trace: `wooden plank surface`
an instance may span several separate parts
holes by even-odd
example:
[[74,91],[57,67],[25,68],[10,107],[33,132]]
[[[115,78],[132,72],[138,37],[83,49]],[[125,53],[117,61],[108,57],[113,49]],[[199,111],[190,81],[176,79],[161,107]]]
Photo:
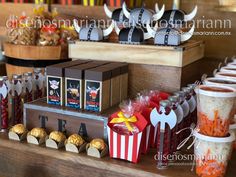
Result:
[[[62,150],[54,150],[25,143],[21,143],[8,140],[5,134],[0,134],[0,149],[1,153],[0,156],[0,175],[6,177],[63,177],[86,176],[90,176],[99,177],[104,176],[111,177],[111,176],[122,177],[176,177],[177,174],[180,177],[196,177],[195,172],[191,170],[191,161],[189,165],[179,165],[171,166],[165,170],[160,170],[156,169],[156,163],[153,157],[155,153],[154,149],[147,155],[142,155],[140,163],[134,164],[120,160],[110,159],[108,156],[104,158],[100,159],[89,157],[84,153],[78,154],[69,153]],[[234,168],[236,164],[236,156],[234,152],[228,169],[226,177],[235,177],[236,169]]]
[[164,66],[156,65],[134,64],[129,64],[129,83],[128,81],[129,87],[129,96],[133,97],[138,93],[143,90],[151,90],[156,89],[165,91],[170,92],[178,91],[180,89],[181,85],[181,68],[175,67]]
[[181,45],[176,47],[168,46],[142,45],[128,45],[115,43],[95,42],[90,42],[78,41],[74,44],[69,44],[69,58],[78,58],[100,60],[108,60],[122,62],[126,62],[134,64],[142,64],[159,65],[179,67],[183,67],[191,63],[200,59],[204,56],[204,46],[202,41],[190,41]]

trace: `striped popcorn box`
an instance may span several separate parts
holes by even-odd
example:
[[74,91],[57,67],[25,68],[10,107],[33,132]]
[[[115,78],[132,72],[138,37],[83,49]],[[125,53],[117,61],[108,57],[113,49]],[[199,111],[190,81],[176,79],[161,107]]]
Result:
[[[120,119],[119,113],[115,113],[110,117],[107,129],[109,146],[110,156],[112,158],[114,158],[126,160],[135,163],[137,163],[139,160],[141,152],[141,143],[144,129],[146,128],[147,124],[147,122],[143,116],[139,113],[134,114],[132,117],[135,117],[137,121],[133,124],[138,128],[139,132],[133,134],[129,132],[128,133],[123,131],[122,129],[117,131],[118,130],[114,131],[114,125],[116,124],[112,123],[113,118],[114,119]],[[124,119],[128,119],[130,118],[126,118]],[[122,122],[125,123],[125,122],[126,121]]]
[[155,148],[156,148],[157,142],[157,136],[156,138],[157,132],[157,126],[155,127],[152,125],[151,124],[150,131],[150,147]]
[[142,114],[146,120],[148,124],[147,125],[143,132],[143,134],[141,144],[141,153],[143,154],[147,154],[150,148],[150,142],[151,144],[150,137],[150,132],[151,128],[150,119],[150,114],[152,110],[152,108],[146,107],[142,110]]
[[149,152],[150,148],[150,133],[151,125],[149,124],[150,125],[146,125],[148,126],[144,129],[141,143],[141,153],[143,154],[147,154]]

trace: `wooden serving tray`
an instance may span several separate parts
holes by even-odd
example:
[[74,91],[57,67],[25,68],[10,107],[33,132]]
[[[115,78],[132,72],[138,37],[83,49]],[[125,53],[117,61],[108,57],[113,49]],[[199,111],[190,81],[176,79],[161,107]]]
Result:
[[110,115],[115,112],[118,108],[116,107],[106,110],[102,113],[98,113],[78,110],[63,106],[50,105],[46,103],[46,98],[42,98],[29,103],[24,103],[24,123],[26,127],[30,130],[35,127],[41,127],[41,122],[42,118],[45,119],[45,126],[48,133],[52,131],[60,129],[59,124],[64,124],[64,128],[68,135],[76,133],[80,133],[81,134],[86,133],[88,141],[96,138],[101,138],[107,141],[107,122]]
[[116,43],[100,42],[93,42],[77,41],[73,44],[69,44],[69,58],[78,58],[98,60],[104,60],[122,62],[127,62],[133,64],[139,64],[160,65],[176,67],[183,67],[188,65],[204,57],[204,45],[203,41],[197,41],[191,40],[179,46],[157,46],[152,44],[140,45],[129,45]]
[[36,46],[18,45],[8,43],[4,43],[4,45],[5,55],[9,57],[14,58],[28,60],[50,60],[67,59],[68,57],[68,47],[67,45],[49,46]]
[[[195,171],[191,171],[191,162],[187,165],[179,165],[171,166],[167,169],[163,170],[158,170],[156,167],[156,163],[154,159],[155,149],[147,155],[141,155],[140,163],[134,164],[120,160],[110,159],[109,156],[99,159],[87,156],[85,152],[77,154],[67,152],[63,149],[59,150],[55,150],[44,147],[41,147],[26,143],[26,141],[21,143],[9,140],[6,133],[2,133],[0,136],[0,162],[0,175],[6,177],[66,177],[88,176],[99,177],[103,176],[116,177],[190,177],[197,177]],[[228,167],[226,177],[235,177],[236,169],[235,170],[236,162],[236,154],[234,153]]]

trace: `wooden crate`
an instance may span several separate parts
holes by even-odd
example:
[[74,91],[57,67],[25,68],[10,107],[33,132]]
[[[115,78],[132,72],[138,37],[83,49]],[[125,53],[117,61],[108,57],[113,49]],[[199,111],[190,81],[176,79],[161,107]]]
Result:
[[139,45],[129,45],[114,43],[96,42],[89,42],[77,41],[73,44],[69,44],[69,57],[74,59],[78,58],[87,59],[102,60],[124,62],[129,62],[129,95],[132,96],[136,95],[140,91],[146,89],[153,89],[155,88],[170,92],[178,91],[183,85],[184,87],[187,83],[191,83],[200,78],[199,66],[201,65],[201,60],[204,56],[204,45],[203,41],[197,41],[191,40],[177,47],[169,46]]
[[78,133],[86,137],[90,140],[94,138],[102,138],[107,140],[107,132],[106,125],[107,127],[108,116],[113,112],[115,108],[102,114],[100,113],[95,113],[75,110],[70,108],[52,105],[48,105],[45,98],[24,104],[24,123],[26,127],[30,130],[35,127],[41,127],[42,125],[41,119],[45,119],[45,127],[48,132],[50,132],[54,130],[58,130],[62,131],[66,130],[66,134],[69,135],[74,133]]

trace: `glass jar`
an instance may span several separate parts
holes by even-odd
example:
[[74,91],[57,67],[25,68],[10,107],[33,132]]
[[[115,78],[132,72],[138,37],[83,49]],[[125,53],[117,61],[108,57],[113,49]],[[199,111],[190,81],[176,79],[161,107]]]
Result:
[[[170,154],[171,156],[171,131],[170,127],[166,124],[165,123],[165,128],[164,132],[162,132],[160,123],[158,123],[157,126],[157,137],[156,135],[157,141],[157,168],[160,169],[164,169],[168,167],[168,162],[169,162],[167,158]],[[167,100],[163,100],[161,101],[160,102],[160,106],[164,108],[165,109],[165,113],[163,114],[169,114],[171,110],[171,102]]]
[[12,102],[11,100],[12,106],[12,123],[13,125],[17,124],[22,123],[23,115],[23,109],[22,92],[22,75],[14,74],[12,80]]
[[24,99],[24,103],[30,102],[33,101],[33,87],[32,78],[33,74],[30,72],[26,72],[28,73],[24,73],[23,78],[23,89]]
[[4,77],[0,77],[0,125],[1,131],[6,131],[8,127],[8,89],[6,83],[6,79],[5,81]]
[[35,68],[34,70],[34,74],[33,89],[34,94],[33,95],[34,100],[36,100],[40,98],[43,98],[44,86],[44,80],[42,70],[41,68]]
[[[178,122],[178,131],[183,129],[186,128],[186,122],[187,120],[190,116],[190,112],[189,105],[185,98],[185,94],[184,91],[178,91],[173,94],[179,98],[179,103],[183,111],[183,118],[182,120]],[[178,135],[178,144],[183,141],[183,140],[188,134],[186,133],[189,133],[184,131],[179,134]]]
[[171,154],[173,154],[177,151],[177,147],[179,142],[178,141],[178,134],[177,136],[176,132],[179,131],[178,123],[182,121],[183,117],[183,112],[182,108],[179,103],[179,97],[177,96],[169,96],[168,99],[171,103],[171,108],[175,113],[177,117],[177,123],[175,127],[171,130]]

